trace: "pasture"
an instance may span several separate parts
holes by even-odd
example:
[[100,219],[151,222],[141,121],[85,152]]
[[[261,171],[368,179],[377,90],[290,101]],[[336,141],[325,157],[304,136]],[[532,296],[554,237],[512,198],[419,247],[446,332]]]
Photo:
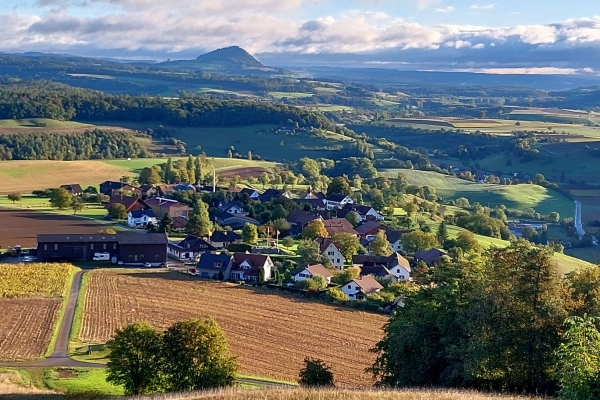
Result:
[[97,270],[88,272],[85,298],[78,339],[83,342],[105,343],[117,328],[134,321],[145,320],[159,328],[165,328],[176,321],[189,318],[214,318],[224,330],[233,353],[238,357],[241,373],[295,382],[306,356],[318,357],[331,365],[337,381],[343,385],[371,385],[372,378],[364,373],[364,369],[372,364],[375,356],[367,351],[383,336],[382,327],[389,318],[385,316],[339,308],[306,300],[225,283],[204,281],[181,273],[141,270]]
[[485,206],[493,207],[503,204],[510,209],[522,211],[532,208],[544,215],[556,210],[562,217],[574,216],[575,207],[572,201],[564,195],[536,185],[517,185],[507,186],[491,184],[480,184],[468,181],[451,176],[429,171],[398,169],[381,170],[381,174],[394,179],[398,173],[403,173],[410,184],[421,186],[430,186],[436,188],[438,195],[450,199],[465,197],[472,203],[477,202]]
[[0,246],[4,249],[8,246],[20,245],[24,248],[29,248],[37,246],[37,235],[42,234],[97,233],[105,226],[96,221],[72,216],[33,211],[34,210],[20,210],[4,208],[0,208]]
[[0,359],[11,359],[16,360],[38,358],[45,354],[55,331],[55,326],[59,318],[64,297],[69,287],[74,269],[70,264],[0,264],[0,309],[2,309],[2,318],[0,318]]

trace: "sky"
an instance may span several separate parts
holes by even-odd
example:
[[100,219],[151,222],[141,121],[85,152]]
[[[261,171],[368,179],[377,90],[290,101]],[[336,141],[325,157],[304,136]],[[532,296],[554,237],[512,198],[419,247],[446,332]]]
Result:
[[357,66],[498,72],[530,71],[597,74],[600,70],[600,3],[596,0],[489,0],[247,0],[0,0],[0,52],[29,52],[62,53],[86,56],[158,60],[192,58],[216,48],[238,45],[272,65],[299,64]]

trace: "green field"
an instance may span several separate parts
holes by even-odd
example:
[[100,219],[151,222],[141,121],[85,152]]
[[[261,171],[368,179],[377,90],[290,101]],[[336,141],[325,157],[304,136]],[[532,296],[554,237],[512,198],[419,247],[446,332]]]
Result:
[[314,93],[292,92],[269,92],[269,95],[276,99],[289,98],[306,98],[314,96]]
[[43,118],[31,118],[27,119],[10,119],[0,120],[0,128],[8,128],[12,129],[25,128],[39,128],[40,131],[44,129],[73,129],[90,127],[93,125],[69,121],[61,121]]
[[507,186],[487,184],[480,184],[460,179],[455,177],[428,171],[397,169],[380,171],[383,175],[392,178],[396,177],[399,172],[405,174],[410,185],[429,186],[436,188],[438,195],[451,199],[463,197],[469,199],[470,203],[478,202],[485,206],[493,207],[503,204],[510,209],[522,211],[532,208],[541,214],[545,215],[553,211],[557,211],[563,217],[573,216],[575,207],[570,199],[561,194],[536,185],[517,185]]

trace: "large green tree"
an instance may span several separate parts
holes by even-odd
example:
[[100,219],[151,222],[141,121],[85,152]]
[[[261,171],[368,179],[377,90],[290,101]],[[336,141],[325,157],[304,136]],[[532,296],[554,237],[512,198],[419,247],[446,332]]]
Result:
[[349,233],[337,233],[332,236],[332,239],[344,257],[346,261],[351,261],[353,255],[357,254],[360,247],[360,243],[358,237]]
[[50,200],[50,204],[54,207],[62,210],[70,207],[72,202],[72,195],[65,189],[63,188],[51,189]]
[[186,233],[200,237],[206,237],[210,236],[213,228],[213,225],[210,219],[208,211],[208,205],[202,201],[198,201],[195,206],[190,217],[186,226]]
[[177,392],[199,390],[232,386],[236,377],[237,369],[237,360],[231,356],[225,336],[218,324],[213,320],[204,320],[192,319],[192,320],[177,322],[163,333],[163,363],[162,370],[165,376],[167,390]]
[[245,243],[250,244],[252,245],[257,243],[258,241],[258,230],[256,225],[250,223],[246,223],[242,231],[242,239]]
[[325,364],[322,360],[307,357],[304,360],[305,367],[300,371],[299,378],[299,383],[301,386],[316,387],[330,387],[334,386],[334,377],[330,367]]
[[436,237],[432,235],[419,230],[411,232],[402,235],[401,240],[403,250],[409,253],[414,253],[420,250],[429,250],[437,245],[437,241]]
[[106,347],[109,351],[106,371],[107,375],[107,381],[116,385],[123,385],[126,395],[142,395],[160,391],[161,385],[161,369],[163,361],[161,354],[161,343],[160,334],[148,324],[143,322],[137,322],[117,330],[113,338],[107,342]]
[[316,239],[320,237],[328,237],[329,235],[322,220],[318,219],[311,222],[304,227],[302,234],[303,239],[312,240]]
[[348,196],[352,196],[352,191],[351,187],[347,178],[343,177],[335,177],[328,186],[327,191],[327,195],[336,194],[342,194]]
[[144,167],[140,173],[137,181],[141,184],[149,184],[153,185],[161,182],[161,178],[157,168],[153,167]]
[[320,247],[318,242],[311,240],[302,240],[299,244],[296,252],[300,258],[299,264],[303,266],[318,264],[322,264],[326,266],[332,264],[328,257],[324,256],[320,251]]
[[389,242],[386,235],[385,231],[381,230],[377,232],[377,233],[374,239],[370,243],[370,248],[374,255],[381,256],[387,256],[392,255],[393,251]]

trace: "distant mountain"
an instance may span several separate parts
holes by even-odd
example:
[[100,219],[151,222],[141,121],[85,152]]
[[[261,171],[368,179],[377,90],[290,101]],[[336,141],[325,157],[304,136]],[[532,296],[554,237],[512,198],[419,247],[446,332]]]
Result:
[[245,50],[237,46],[218,49],[202,55],[193,60],[181,60],[171,61],[155,64],[156,67],[184,71],[195,71],[200,70],[210,72],[216,72],[228,74],[253,75],[289,75],[289,72],[282,69],[265,66]]

